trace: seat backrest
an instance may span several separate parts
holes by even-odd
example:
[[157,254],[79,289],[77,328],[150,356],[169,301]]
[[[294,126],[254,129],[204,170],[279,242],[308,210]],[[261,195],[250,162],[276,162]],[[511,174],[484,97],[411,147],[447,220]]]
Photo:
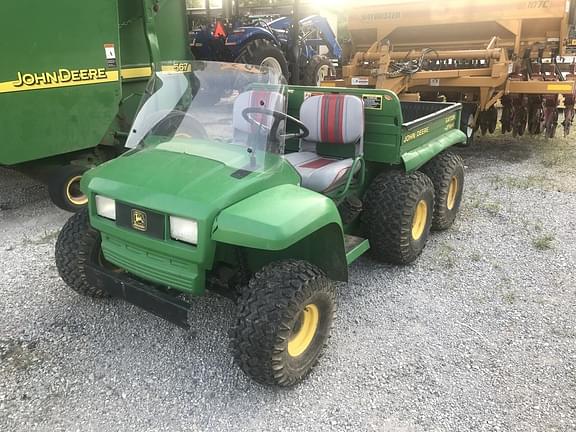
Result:
[[304,146],[308,143],[315,143],[317,152],[330,155],[331,153],[342,154],[334,147],[343,145],[352,146],[354,155],[362,155],[363,151],[364,121],[364,112],[362,100],[356,96],[336,94],[328,94],[308,97],[302,104],[300,108],[300,119],[310,132],[301,145]]
[[[285,98],[280,92],[261,90],[252,90],[240,93],[234,102],[233,113],[233,123],[235,136],[243,137],[256,132],[257,127],[249,123],[242,115],[243,110],[250,107],[259,107],[274,111],[285,112]],[[249,116],[256,121],[268,127],[272,126],[274,120],[273,116],[256,113],[253,113]]]

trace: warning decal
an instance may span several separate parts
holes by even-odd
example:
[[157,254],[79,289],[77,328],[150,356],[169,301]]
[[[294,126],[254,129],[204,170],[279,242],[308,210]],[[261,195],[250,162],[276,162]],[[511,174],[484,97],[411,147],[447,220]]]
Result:
[[105,44],[104,47],[106,60],[106,64],[108,68],[117,68],[117,62],[115,48],[114,44]]
[[382,95],[375,95],[365,94],[361,96],[364,103],[364,109],[382,110]]

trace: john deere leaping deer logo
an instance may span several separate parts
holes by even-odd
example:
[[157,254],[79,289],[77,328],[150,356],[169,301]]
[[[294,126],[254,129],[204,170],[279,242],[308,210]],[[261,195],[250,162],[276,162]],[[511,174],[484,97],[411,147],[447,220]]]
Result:
[[147,229],[147,217],[145,212],[139,210],[133,209],[131,214],[132,216],[132,227],[137,230],[142,231],[146,231]]

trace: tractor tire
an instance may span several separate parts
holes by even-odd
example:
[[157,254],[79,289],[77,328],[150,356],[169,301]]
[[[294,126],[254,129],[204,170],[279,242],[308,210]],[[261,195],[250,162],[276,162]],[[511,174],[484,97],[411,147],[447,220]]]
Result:
[[374,257],[381,261],[399,264],[407,264],[413,262],[421,253],[427,242],[432,221],[434,205],[434,185],[428,176],[419,171],[409,174],[397,171],[390,171],[378,175],[373,181],[365,195],[363,220]]
[[279,69],[284,77],[288,80],[289,74],[288,63],[284,54],[281,49],[276,46],[269,41],[264,39],[257,39],[248,43],[242,50],[234,62],[238,63],[249,64],[260,66],[273,65],[273,69]]
[[325,56],[319,55],[314,55],[304,69],[303,80],[303,85],[310,86],[320,86],[321,81],[327,76],[334,75],[334,68],[329,58]]
[[470,126],[473,122],[475,113],[477,108],[476,104],[467,103],[463,103],[463,106],[461,114],[460,126],[460,130],[466,134],[466,142],[460,143],[459,146],[468,147],[472,145],[474,141],[474,137],[476,130]]
[[80,189],[80,180],[87,168],[75,165],[66,165],[57,168],[52,172],[48,184],[48,189],[49,195],[53,203],[58,207],[63,210],[71,212],[77,212],[86,207],[88,200],[87,196],[82,193]]
[[250,377],[261,384],[286,387],[295,385],[304,379],[310,372],[324,352],[331,330],[336,307],[336,295],[335,284],[327,278],[321,270],[308,262],[295,260],[287,260],[269,264],[255,274],[238,299],[238,313],[236,322],[231,332],[231,343],[236,363]]
[[91,256],[100,253],[100,234],[91,227],[89,221],[88,210],[85,208],[73,215],[66,223],[59,234],[55,248],[55,260],[57,269],[59,274],[62,279],[71,289],[84,296],[95,298],[105,298],[110,296],[105,291],[91,285],[88,281],[86,275],[86,265]]
[[459,211],[462,198],[464,182],[464,165],[461,157],[451,152],[445,151],[434,158],[425,165],[421,169],[431,180],[434,186],[435,194],[434,209],[431,229],[439,231],[448,229],[453,223]]

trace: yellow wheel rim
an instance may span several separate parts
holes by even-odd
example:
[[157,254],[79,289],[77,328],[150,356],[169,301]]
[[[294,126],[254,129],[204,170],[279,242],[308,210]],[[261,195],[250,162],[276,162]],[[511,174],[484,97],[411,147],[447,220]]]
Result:
[[428,206],[425,200],[420,200],[417,205],[413,218],[412,225],[412,238],[415,240],[419,240],[424,232],[427,220],[428,212]]
[[302,311],[296,324],[296,332],[293,328],[293,332],[288,341],[288,354],[293,357],[299,356],[307,350],[313,339],[318,328],[320,312],[317,306],[313,304],[309,304]]
[[67,183],[65,188],[66,196],[69,202],[77,206],[82,206],[88,204],[88,197],[81,192],[79,187],[81,176],[73,176]]
[[447,202],[447,207],[450,211],[454,208],[456,200],[456,198],[458,190],[458,181],[457,177],[453,176],[451,179],[448,191]]

